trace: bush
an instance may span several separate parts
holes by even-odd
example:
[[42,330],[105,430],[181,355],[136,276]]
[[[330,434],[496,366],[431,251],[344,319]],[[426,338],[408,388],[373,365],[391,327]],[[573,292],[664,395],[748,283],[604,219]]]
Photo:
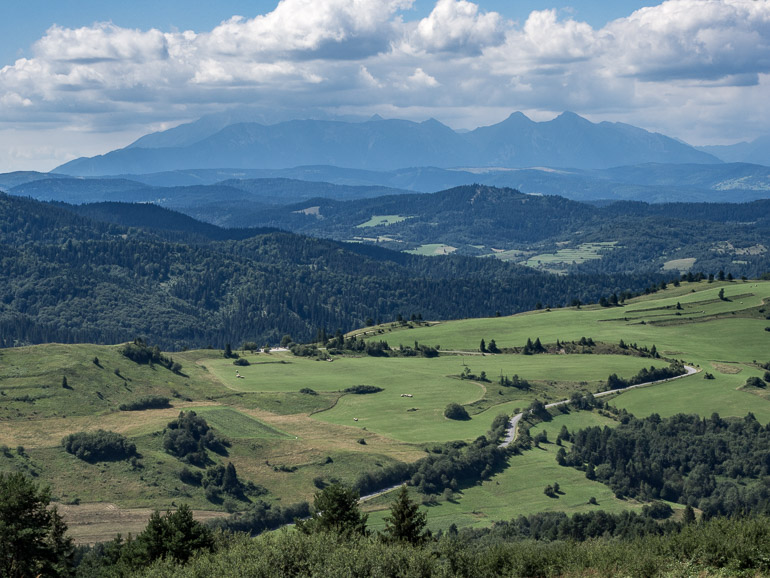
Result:
[[88,462],[109,461],[126,459],[136,455],[136,446],[126,438],[118,433],[102,430],[94,432],[79,432],[63,437],[62,444],[66,452],[74,455],[78,458]]
[[193,471],[186,467],[180,471],[179,475],[179,479],[183,482],[189,485],[200,486],[202,482],[203,474],[199,471]]
[[139,411],[147,409],[161,409],[170,407],[170,398],[159,396],[147,396],[132,402],[119,405],[119,410],[124,411]]
[[459,404],[455,403],[451,403],[446,406],[444,412],[444,416],[449,419],[458,420],[469,420],[471,419],[465,408]]
[[766,385],[764,381],[758,377],[751,376],[746,381],[745,386],[749,387],[764,388]]
[[343,393],[360,394],[370,394],[380,392],[384,389],[376,386],[366,385],[357,385],[345,389]]
[[250,363],[246,358],[240,357],[233,361],[233,365],[240,366],[248,366],[251,364]]
[[299,393],[310,395],[317,395],[316,391],[310,388],[304,387],[306,388],[300,388]]

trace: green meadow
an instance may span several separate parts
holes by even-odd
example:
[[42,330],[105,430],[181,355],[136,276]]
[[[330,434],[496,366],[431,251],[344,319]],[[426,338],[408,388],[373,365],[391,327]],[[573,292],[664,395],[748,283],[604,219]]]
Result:
[[561,270],[563,266],[573,264],[580,264],[590,260],[601,259],[602,252],[610,250],[614,248],[616,242],[598,242],[594,243],[585,243],[573,248],[563,248],[550,253],[543,253],[531,256],[526,260],[521,263],[534,268],[551,271],[557,271]]
[[456,251],[457,247],[444,244],[424,244],[414,249],[405,251],[405,252],[417,255],[428,256],[443,255],[450,254]]
[[[340,357],[331,362],[294,357],[287,353],[270,353],[274,361],[237,368],[241,378],[237,377],[231,362],[225,359],[208,362],[207,367],[229,387],[244,392],[296,392],[305,387],[318,392],[340,391],[359,384],[378,386],[384,391],[363,395],[345,394],[331,409],[313,414],[315,420],[364,429],[402,442],[417,443],[474,438],[484,433],[498,413],[511,413],[517,407],[523,408],[537,398],[549,401],[564,399],[575,391],[600,391],[611,372],[630,377],[649,365],[651,360],[632,356],[609,355],[598,358],[587,355],[540,356],[503,355],[465,356],[450,355],[433,358],[416,358]],[[468,406],[473,419],[461,422],[445,419],[442,411],[450,401]],[[499,386],[499,375],[514,376],[514,373],[534,383],[531,391]],[[466,367],[475,375],[486,373],[488,381],[458,379]]]
[[397,215],[375,215],[367,221],[358,225],[357,228],[363,228],[374,227],[384,225],[389,225],[403,221],[412,217]]
[[[452,523],[460,527],[485,527],[496,521],[510,520],[520,515],[527,515],[544,511],[563,511],[567,514],[599,510],[614,512],[630,509],[639,510],[643,505],[635,500],[623,500],[616,498],[608,487],[598,482],[587,480],[584,473],[572,468],[559,466],[554,459],[559,447],[553,443],[563,424],[571,430],[598,425],[615,425],[615,421],[594,412],[582,411],[556,415],[552,420],[533,427],[530,433],[534,435],[544,428],[547,432],[550,441],[520,455],[511,456],[505,469],[481,483],[454,493],[450,500],[439,497],[437,502],[426,507],[429,525],[434,532],[442,528],[445,532]],[[384,518],[388,513],[388,501],[383,497],[375,504],[367,505],[370,515],[371,527],[378,529],[384,528]],[[544,486],[559,483],[560,492],[555,499],[544,494]],[[596,498],[598,505],[588,504],[590,497]],[[414,493],[412,498],[420,502],[421,495]]]
[[[390,323],[355,333],[368,339],[387,340],[392,348],[417,343],[441,348],[436,358],[338,355],[331,362],[293,356],[290,352],[240,353],[250,365],[236,366],[217,349],[172,353],[183,369],[176,374],[161,366],[138,365],[119,354],[119,346],[53,344],[0,350],[0,471],[25,471],[51,486],[55,499],[70,512],[71,523],[85,532],[97,510],[106,534],[128,531],[124,521],[134,516],[137,530],[143,526],[143,508],[168,508],[185,501],[203,517],[223,511],[224,505],[207,501],[202,488],[184,484],[178,477],[184,464],[163,450],[161,432],[182,411],[194,410],[231,443],[225,455],[211,454],[212,463],[234,463],[240,477],[266,488],[266,501],[288,503],[311,499],[320,481],[352,483],[359,475],[398,462],[415,462],[435,443],[473,439],[484,434],[497,414],[511,415],[538,399],[549,403],[570,397],[573,392],[599,392],[611,373],[630,378],[644,367],[665,365],[667,361],[629,355],[570,354],[480,354],[479,344],[494,339],[499,348],[523,346],[528,339],[551,343],[589,337],[598,342],[655,347],[661,356],[683,360],[701,369],[696,375],[604,398],[611,404],[640,416],[657,413],[664,417],[681,412],[742,416],[751,411],[763,423],[770,423],[770,405],[766,388],[745,388],[746,378],[765,375],[759,364],[770,361],[769,282],[691,282],[631,300],[618,307],[551,308],[512,316],[427,323]],[[478,526],[542,510],[574,512],[599,508],[614,511],[640,508],[642,504],[617,499],[606,486],[586,480],[582,472],[555,464],[556,444],[546,443],[509,459],[507,466],[486,481],[440,498],[427,509],[431,527]],[[60,440],[67,434],[98,429],[112,430],[132,439],[141,456],[138,466],[123,462],[86,463],[64,452]],[[570,429],[616,423],[599,413],[554,411],[554,418],[531,429],[533,435],[545,428],[552,443],[563,424]],[[170,408],[119,412],[118,405],[148,396],[169,397]],[[390,497],[386,495],[367,504],[374,527],[381,525]],[[449,402],[464,404],[471,418],[465,421],[448,420],[442,413]],[[531,390],[500,386],[499,377],[516,375],[531,382]],[[374,385],[383,391],[363,395],[344,392],[355,385]],[[542,489],[555,481],[563,488],[557,499],[547,497]],[[464,371],[476,377],[460,379]],[[592,496],[600,505],[587,504]]]

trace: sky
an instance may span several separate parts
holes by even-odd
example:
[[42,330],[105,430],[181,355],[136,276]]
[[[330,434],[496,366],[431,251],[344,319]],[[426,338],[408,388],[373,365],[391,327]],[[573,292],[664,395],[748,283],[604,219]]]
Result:
[[518,110],[541,122],[570,109],[594,122],[623,122],[698,144],[728,144],[770,133],[770,0],[475,0],[219,0],[212,2],[169,0],[3,0],[3,16],[0,20],[0,172],[51,169],[73,158],[101,154],[126,145],[143,135],[197,119],[203,115],[247,107],[267,123],[293,118],[365,118],[372,115],[421,121],[433,117],[458,130],[496,123]]

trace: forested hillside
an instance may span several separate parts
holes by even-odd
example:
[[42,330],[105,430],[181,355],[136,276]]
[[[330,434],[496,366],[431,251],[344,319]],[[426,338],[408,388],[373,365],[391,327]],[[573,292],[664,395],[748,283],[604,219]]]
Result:
[[[209,226],[199,226],[148,206],[145,216],[137,207],[127,207],[122,219],[130,228],[80,217],[64,207],[4,195],[0,197],[0,249],[1,271],[0,340],[4,346],[55,341],[110,343],[128,341],[139,335],[167,349],[239,344],[246,340],[276,343],[286,333],[300,340],[313,338],[319,330],[351,329],[371,322],[420,313],[425,320],[508,314],[533,308],[539,303],[557,306],[574,301],[591,302],[613,292],[638,291],[661,280],[660,275],[579,275],[567,279],[496,261],[462,257],[434,260],[359,244],[346,244],[263,230],[225,232]],[[182,229],[182,231],[153,230],[151,226]]]
[[677,264],[682,270],[731,271],[735,275],[757,276],[770,269],[770,256],[766,242],[770,235],[770,199],[745,203],[686,203],[652,204],[637,202],[619,202],[600,207],[555,196],[526,195],[516,190],[478,185],[468,185],[430,194],[402,194],[346,202],[323,199],[311,199],[299,204],[255,210],[231,211],[226,215],[216,209],[208,215],[204,209],[185,210],[201,219],[210,220],[213,213],[217,221],[232,226],[271,226],[320,237],[373,243],[396,250],[422,251],[427,247],[443,245],[447,252],[480,256],[494,256],[534,266],[567,247],[585,255],[582,245],[604,246],[588,255],[587,263],[559,256],[559,265],[549,267],[563,272],[658,272],[669,260],[690,259],[688,265]]

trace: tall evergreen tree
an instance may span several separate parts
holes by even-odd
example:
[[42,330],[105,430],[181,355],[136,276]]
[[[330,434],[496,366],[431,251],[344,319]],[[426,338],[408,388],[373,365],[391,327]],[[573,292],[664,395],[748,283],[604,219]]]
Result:
[[427,522],[427,516],[425,512],[419,511],[419,506],[409,498],[409,494],[405,483],[399,491],[398,495],[390,507],[390,515],[385,518],[386,525],[383,536],[386,541],[402,541],[417,545],[424,543],[431,535],[430,531],[425,529]]
[[298,520],[296,526],[298,530],[306,534],[322,532],[333,532],[343,536],[362,535],[367,535],[366,522],[369,516],[361,512],[358,505],[359,493],[352,489],[339,484],[335,483],[316,493],[314,499],[314,514],[309,520]]
[[30,576],[67,576],[71,574],[73,550],[72,540],[66,536],[67,527],[56,508],[48,509],[50,501],[50,489],[41,488],[21,473],[6,474],[0,474],[0,575],[10,578],[18,578]]

